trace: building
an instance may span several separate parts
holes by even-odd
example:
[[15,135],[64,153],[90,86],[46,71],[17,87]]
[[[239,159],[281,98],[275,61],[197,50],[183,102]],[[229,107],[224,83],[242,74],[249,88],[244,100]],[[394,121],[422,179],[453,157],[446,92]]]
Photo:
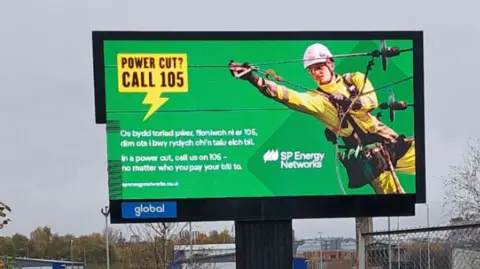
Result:
[[[174,247],[174,264],[170,265],[168,269],[177,269],[192,268],[187,265],[194,263],[199,266],[193,266],[194,268],[211,269],[235,269],[236,267],[235,244],[199,244],[197,245],[178,245]],[[308,264],[306,258],[294,258],[293,263],[293,269],[307,269]]]
[[[210,256],[200,257],[195,258],[191,260],[186,259],[184,260],[177,261],[173,264],[169,266],[169,269],[184,269],[191,268],[214,269],[236,269],[236,258],[234,252],[229,254],[223,254]],[[308,263],[307,259],[303,258],[293,258],[293,269],[307,269]],[[194,266],[189,266],[189,264],[194,264]]]
[[41,269],[84,269],[84,264],[80,262],[75,262],[59,260],[34,259],[32,258],[20,258],[18,257],[13,260],[8,261],[0,261],[0,263],[3,263],[3,266],[0,266],[0,268],[8,268],[5,264],[9,263],[13,264],[15,268]]
[[298,247],[296,253],[297,257],[300,256],[308,260],[310,268],[318,268],[323,265],[323,269],[334,268],[352,268],[358,261],[356,251],[356,243],[354,238],[346,238],[336,237],[334,238],[326,238],[305,240],[303,244]]
[[178,245],[174,246],[174,261],[185,259],[184,260],[192,259],[190,258],[196,259],[209,256],[213,256],[229,254],[235,254],[235,244],[194,244],[192,245]]
[[323,251],[317,251],[307,252],[303,253],[303,258],[308,261],[312,268],[319,268],[323,265],[323,269],[334,268],[351,268],[356,265],[358,261],[356,252],[351,250],[327,250]]
[[301,255],[306,252],[312,252],[330,250],[337,250],[356,251],[356,240],[352,238],[332,237],[331,238],[313,239],[302,240],[302,244],[297,247],[296,255]]

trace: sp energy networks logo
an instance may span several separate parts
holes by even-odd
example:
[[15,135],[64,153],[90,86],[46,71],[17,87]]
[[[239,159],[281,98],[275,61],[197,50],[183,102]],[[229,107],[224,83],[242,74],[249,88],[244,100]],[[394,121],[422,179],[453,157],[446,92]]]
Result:
[[279,151],[275,149],[274,151],[273,149],[265,152],[263,156],[264,163],[268,162],[277,161],[279,157]]
[[126,219],[136,219],[159,218],[177,218],[177,202],[122,202],[122,217]]
[[274,163],[278,163],[281,169],[318,169],[323,167],[322,163],[325,153],[312,152],[292,151],[280,151],[277,149],[271,149],[264,152],[263,159],[264,163],[270,162]]
[[163,105],[170,99],[162,96],[162,93],[170,92],[171,93],[183,93],[188,92],[187,54],[117,54],[117,63],[118,89],[120,93],[146,93],[143,105],[149,105],[150,107],[144,118],[146,120]]

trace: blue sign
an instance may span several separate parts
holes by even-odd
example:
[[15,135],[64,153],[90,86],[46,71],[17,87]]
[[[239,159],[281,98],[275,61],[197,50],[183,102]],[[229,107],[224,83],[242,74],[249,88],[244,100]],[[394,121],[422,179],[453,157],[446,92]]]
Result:
[[307,269],[308,267],[307,259],[301,258],[294,258],[293,261],[293,269]]
[[160,218],[177,218],[177,202],[122,202],[122,217],[126,219],[137,219]]

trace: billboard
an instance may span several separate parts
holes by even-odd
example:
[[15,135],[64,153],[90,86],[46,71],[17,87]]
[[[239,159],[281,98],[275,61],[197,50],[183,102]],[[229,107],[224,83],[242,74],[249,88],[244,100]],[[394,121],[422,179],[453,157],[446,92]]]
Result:
[[414,202],[425,202],[423,95],[423,41],[421,32],[93,32],[96,115],[97,124],[106,124],[109,193],[113,222],[133,222],[167,220],[232,220],[356,216],[371,216],[413,214]]

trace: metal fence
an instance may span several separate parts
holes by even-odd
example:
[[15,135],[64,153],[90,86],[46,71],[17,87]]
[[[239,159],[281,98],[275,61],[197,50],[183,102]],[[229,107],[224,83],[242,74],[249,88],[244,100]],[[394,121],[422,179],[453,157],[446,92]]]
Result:
[[437,227],[365,233],[360,236],[359,245],[359,269],[480,269],[480,223],[474,224]]

